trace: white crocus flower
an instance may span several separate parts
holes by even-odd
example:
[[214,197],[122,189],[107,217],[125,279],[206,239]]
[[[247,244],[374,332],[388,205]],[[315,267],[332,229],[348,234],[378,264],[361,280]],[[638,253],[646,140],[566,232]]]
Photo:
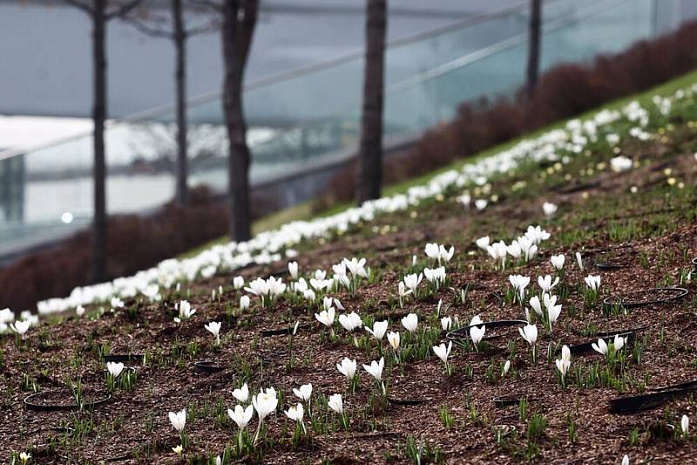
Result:
[[425,247],[425,253],[427,257],[435,261],[436,259],[440,264],[440,259],[439,248],[438,244],[434,243],[427,243]]
[[378,361],[372,361],[370,365],[362,365],[365,371],[369,373],[376,381],[380,382],[382,379],[382,375],[384,367],[384,357],[380,357],[382,358]]
[[562,355],[560,359],[555,360],[556,367],[560,374],[562,382],[562,386],[565,387],[565,378],[567,374],[571,364],[571,356],[570,351],[567,345],[564,345],[562,349]]
[[388,322],[389,321],[385,320],[380,322],[374,322],[372,330],[366,326],[365,329],[368,332],[378,341],[382,340],[388,327]]
[[689,419],[687,415],[683,415],[681,419],[681,426],[682,432],[685,437],[687,437],[689,433]]
[[292,406],[284,412],[287,417],[292,420],[298,422],[301,426],[304,432],[306,433],[305,427],[303,423],[304,409],[303,405],[299,402],[296,406]]
[[118,377],[122,372],[123,371],[125,366],[124,363],[120,362],[116,363],[117,362],[107,362],[106,364],[109,372],[114,378]]
[[259,417],[259,423],[253,442],[256,443],[260,432],[263,421],[267,416],[276,410],[278,403],[275,388],[268,388],[265,390],[261,390],[256,396],[252,397],[252,404]]
[[453,245],[448,249],[445,248],[445,246],[441,245],[439,247],[439,263],[441,259],[444,263],[450,263],[448,262],[453,258],[455,250]]
[[359,315],[355,312],[351,312],[349,315],[343,314],[339,316],[339,322],[343,328],[347,331],[351,332],[357,328],[361,328],[363,324]]
[[583,261],[580,252],[575,252],[576,262],[580,270],[583,271],[584,269]]
[[316,294],[312,289],[308,289],[303,292],[303,296],[305,299],[305,300],[313,302],[316,298]]
[[555,270],[559,271],[563,269],[565,262],[565,257],[562,253],[558,255],[553,255],[550,259],[550,261]]
[[533,347],[537,339],[538,333],[536,325],[531,325],[529,324],[522,328],[518,328],[520,333],[521,337],[525,340]]
[[552,277],[549,275],[545,275],[544,277],[540,276],[538,278],[538,284],[544,293],[548,293],[559,283],[559,279],[557,276],[552,282]]
[[630,461],[628,455],[624,455],[621,465],[630,465]]
[[410,313],[401,319],[401,323],[406,330],[413,333],[417,331],[418,327],[418,316],[414,313]]
[[448,360],[452,347],[452,341],[450,341],[447,347],[443,342],[437,346],[433,346],[432,349],[436,356],[447,366]]
[[397,332],[390,332],[387,334],[387,338],[388,342],[392,348],[395,352],[399,349],[400,341],[400,334]]
[[228,415],[237,425],[240,430],[243,430],[248,424],[251,420],[254,411],[252,405],[248,405],[245,409],[240,405],[236,405],[234,410],[230,409],[227,410]]
[[316,312],[314,315],[317,320],[322,324],[328,328],[331,328],[335,320],[335,310],[332,306],[329,310],[324,310],[318,314]]
[[186,421],[186,409],[183,409],[177,413],[173,412],[169,412],[169,418],[170,422],[174,429],[181,433],[185,427]]
[[244,311],[250,307],[251,302],[250,297],[245,295],[240,297],[240,310]]
[[27,332],[31,325],[31,322],[27,320],[18,320],[13,323],[10,324],[10,328],[14,331],[21,336],[22,336]]
[[484,236],[479,238],[478,238],[475,243],[478,248],[482,250],[486,251],[490,243],[490,237],[488,236]]
[[233,390],[233,396],[239,401],[243,403],[247,402],[249,398],[249,391],[247,383],[244,383],[242,387],[241,388],[237,388]]
[[82,317],[85,313],[86,310],[84,309],[86,308],[81,305],[78,305],[76,308],[75,312],[77,317]]
[[368,276],[367,272],[365,268],[366,260],[365,258],[357,259],[355,257],[350,260],[344,259],[343,262],[348,270],[354,277],[358,276],[363,278],[367,278]]
[[398,284],[398,294],[400,302],[400,305],[404,305],[402,304],[404,297],[405,297],[413,292],[411,289],[407,290],[404,282],[400,281]]
[[615,335],[613,341],[613,345],[615,352],[617,352],[621,350],[624,346],[626,341],[626,338],[619,335]]
[[338,371],[344,375],[349,381],[352,380],[355,375],[357,367],[357,363],[355,359],[351,360],[346,357],[341,361],[341,363],[336,365]]
[[179,317],[180,321],[186,320],[192,317],[196,312],[196,310],[192,308],[190,303],[186,300],[182,300],[179,304]]
[[487,251],[490,257],[496,262],[500,262],[501,268],[505,270],[505,265],[506,259],[508,252],[508,248],[504,241],[500,241],[487,246]]
[[244,287],[245,280],[244,279],[242,276],[236,276],[233,280],[233,285],[234,289],[238,290]]
[[215,336],[217,345],[220,345],[220,338],[221,322],[209,322],[208,324],[204,325],[204,328],[208,331]]
[[623,156],[619,156],[611,159],[610,164],[612,171],[617,173],[629,170],[633,167],[633,162],[630,158]]
[[534,296],[530,299],[529,303],[530,305],[538,316],[542,316],[544,314],[543,313],[540,300],[538,296]]
[[481,210],[485,209],[488,203],[489,202],[485,199],[478,199],[474,202],[477,210],[481,211]]
[[510,370],[511,364],[510,360],[506,360],[506,361],[504,364],[502,371],[502,377],[503,377],[508,374],[509,370]]
[[326,279],[326,272],[325,270],[317,269],[314,274],[314,279],[321,281]]
[[329,397],[328,406],[335,412],[340,415],[343,415],[343,403],[341,394],[334,394]]
[[547,311],[549,327],[550,332],[552,331],[552,327],[559,317],[562,309],[562,305],[560,304],[558,305],[551,305],[547,307]]
[[440,320],[442,329],[443,331],[447,331],[451,328],[452,324],[452,320],[451,317],[447,316],[446,317],[442,317]]
[[304,401],[307,402],[310,400],[312,394],[313,388],[311,383],[307,383],[309,384],[301,385],[299,389],[293,388],[293,392],[295,396]]
[[298,275],[299,267],[297,262],[293,261],[288,263],[288,269],[292,279],[296,280],[298,279]]
[[469,331],[471,339],[474,345],[476,350],[478,350],[478,345],[482,340],[484,336],[486,330],[486,326],[476,327],[478,326],[471,326]]
[[558,208],[556,204],[548,202],[544,202],[543,205],[543,211],[545,215],[545,216],[549,217],[553,216],[556,212]]
[[530,283],[530,277],[519,275],[510,275],[509,280],[512,286],[517,292],[521,301],[524,297],[525,289]]
[[605,341],[601,338],[599,338],[597,342],[598,343],[592,343],[591,345],[593,349],[594,350],[599,353],[605,356],[607,356],[608,352],[608,347]]
[[588,288],[594,291],[596,291],[599,289],[601,280],[599,276],[587,275],[589,276],[585,277],[585,282]]
[[421,273],[418,274],[415,273],[404,276],[403,280],[405,287],[411,291],[412,293],[416,293],[416,289],[421,282],[423,278],[423,274]]

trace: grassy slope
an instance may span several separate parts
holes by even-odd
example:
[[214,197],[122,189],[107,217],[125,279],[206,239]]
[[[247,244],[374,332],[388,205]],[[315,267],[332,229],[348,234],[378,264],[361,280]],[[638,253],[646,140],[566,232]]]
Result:
[[[681,397],[660,408],[629,416],[607,414],[607,400],[694,378],[697,365],[694,283],[683,282],[697,248],[695,189],[697,185],[697,99],[688,110],[672,118],[674,129],[656,121],[654,129],[665,136],[642,142],[626,136],[616,149],[637,161],[635,169],[621,174],[610,172],[606,163],[614,154],[603,139],[562,167],[529,165],[491,179],[492,191],[502,198],[480,212],[465,209],[451,197],[426,201],[406,212],[382,215],[366,227],[358,226],[325,242],[301,244],[300,269],[306,277],[316,269],[328,270],[344,257],[366,257],[374,275],[354,292],[332,292],[349,311],[358,311],[366,325],[388,318],[391,330],[402,332],[403,342],[398,364],[382,341],[390,397],[399,400],[427,400],[419,406],[382,404],[361,364],[380,358],[376,343],[363,331],[357,332],[357,344],[336,324],[337,339],[333,342],[312,315],[322,303],[310,304],[293,295],[282,296],[271,309],[262,309],[255,298],[249,311],[236,314],[240,293],[230,286],[231,274],[184,285],[181,292],[170,291],[161,302],[150,304],[139,298],[126,300],[127,311],[102,311],[99,304],[88,308],[88,317],[32,329],[21,342],[11,335],[0,339],[0,416],[0,441],[6,449],[23,450],[38,443],[32,454],[40,464],[79,463],[94,463],[131,453],[129,463],[183,464],[171,451],[180,439],[168,423],[167,412],[187,407],[187,463],[210,464],[205,458],[234,442],[237,430],[225,413],[236,403],[230,391],[247,380],[253,392],[272,385],[283,394],[277,414],[266,419],[268,436],[250,455],[271,464],[302,463],[414,463],[415,444],[424,441],[428,458],[437,463],[521,463],[537,458],[540,463],[617,463],[623,454],[630,454],[632,464],[660,457],[667,463],[693,463],[697,448],[697,435],[685,441],[671,428],[684,412],[695,422],[695,401]],[[521,318],[522,306],[511,301],[507,275],[519,273],[533,278],[529,290],[537,290],[536,277],[550,273],[549,255],[563,252],[567,259],[564,275],[556,290],[564,309],[551,334],[540,327],[537,364],[530,361],[530,350],[514,330],[506,333],[487,327],[487,335],[500,334],[505,338],[490,340],[476,352],[466,339],[454,347],[450,361],[455,373],[448,377],[430,347],[445,340],[435,305],[443,299],[442,313],[466,323],[476,313],[486,320]],[[22,400],[36,385],[49,392],[66,379],[81,377],[87,388],[104,386],[102,352],[121,353],[148,353],[148,364],[136,365],[138,379],[134,390],[116,389],[114,401],[86,413],[30,412],[21,407]],[[614,369],[596,353],[574,355],[566,389],[558,385],[553,361],[545,360],[548,343],[581,343],[598,337],[598,332],[646,326]],[[601,306],[584,297],[584,277],[590,273],[602,276],[602,296],[661,285],[683,284],[692,294],[682,301],[603,314]],[[472,244],[483,233],[495,239],[510,239],[538,220],[552,234],[533,263],[509,263],[505,271],[494,270],[492,261]],[[423,282],[417,299],[407,298],[402,309],[394,292],[403,274],[425,267],[424,243],[433,241],[455,246],[455,257],[447,266],[449,283],[432,293]],[[292,404],[292,389],[309,382],[316,388],[310,437],[293,446],[292,425],[281,412]],[[347,383],[334,366],[345,356],[357,359],[361,376],[356,393],[346,393]],[[326,395],[343,393],[351,425],[345,433],[327,407]],[[248,280],[271,274],[284,277],[285,262],[237,270]],[[191,320],[175,325],[173,303],[186,297],[198,311]],[[227,371],[209,377],[193,372],[193,361],[216,359]],[[298,320],[302,326],[290,350],[288,337],[260,337],[261,331],[290,327]],[[525,416],[518,405],[496,409],[491,399],[504,395],[527,396]],[[421,333],[408,337],[399,321],[408,311],[419,314]],[[216,347],[203,322],[223,321],[222,347]],[[557,203],[560,209],[553,218],[545,219],[540,209],[543,199]],[[601,261],[629,265],[626,269],[604,271],[592,266]],[[576,268],[572,253],[582,249],[587,269]],[[221,300],[211,300],[211,290],[226,286]],[[505,378],[499,374],[504,361],[511,360],[512,369]],[[55,432],[49,427],[68,424],[73,430]],[[668,176],[675,176],[684,186],[668,186]],[[468,289],[466,297],[449,289]],[[420,261],[413,267],[411,256],[416,253]]]
[[[522,140],[535,137],[545,132],[565,126],[566,121],[560,121],[505,143],[486,150],[475,156],[456,161],[445,167],[394,185],[386,186],[383,195],[387,196],[406,192],[411,187],[428,183],[432,178],[448,170],[459,169],[465,164],[472,163],[510,148]],[[351,208],[353,204],[341,204],[319,213],[313,211],[312,202],[306,202],[296,206],[268,215],[254,222],[253,227],[253,234],[278,228],[287,222],[299,220],[309,221],[315,218],[329,216]],[[602,109],[616,109],[622,107],[632,100],[637,100],[642,103],[649,101],[653,95],[666,96],[694,81],[697,76],[697,70],[637,95],[619,99],[609,103],[600,108],[591,110],[577,117],[585,119]],[[203,245],[181,255],[180,258],[191,257],[214,245],[226,242],[228,238],[224,237]]]

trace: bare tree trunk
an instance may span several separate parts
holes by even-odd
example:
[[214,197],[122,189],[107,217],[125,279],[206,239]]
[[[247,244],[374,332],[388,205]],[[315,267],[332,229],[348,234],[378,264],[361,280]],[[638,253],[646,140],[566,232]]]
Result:
[[529,29],[529,48],[527,70],[527,79],[526,88],[529,97],[533,95],[538,80],[539,70],[539,66],[541,50],[540,40],[541,28],[541,16],[542,0],[531,0],[531,9]]
[[229,234],[234,241],[248,240],[251,236],[251,208],[249,178],[250,153],[246,140],[246,123],[244,117],[242,98],[242,87],[244,72],[256,22],[258,0],[229,0],[224,2],[222,36],[225,71],[223,97],[223,103],[230,150],[228,171],[229,191]]
[[387,0],[367,0],[366,43],[366,53],[364,77],[363,100],[360,149],[359,156],[359,175],[357,189],[357,200],[359,205],[368,200],[379,198],[381,194],[382,172],[382,147],[383,125],[384,87],[384,53],[386,37],[387,9]]
[[92,276],[93,282],[101,282],[106,279],[107,263],[107,222],[106,199],[106,157],[104,139],[104,128],[107,111],[107,93],[106,22],[106,0],[95,0],[92,17],[93,23],[93,77],[94,81],[93,90],[94,94],[93,111],[94,134],[93,138],[94,164],[93,168],[94,182],[93,254]]
[[176,69],[175,73],[176,87],[177,150],[176,171],[176,201],[181,206],[185,206],[188,202],[188,193],[187,178],[188,174],[187,143],[186,91],[186,35],[182,7],[182,0],[171,0],[174,29],[173,37],[176,51]]

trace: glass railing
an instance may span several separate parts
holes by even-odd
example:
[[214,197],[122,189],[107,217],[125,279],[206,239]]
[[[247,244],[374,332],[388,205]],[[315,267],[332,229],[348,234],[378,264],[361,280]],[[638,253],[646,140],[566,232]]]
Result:
[[[527,50],[528,4],[527,0],[507,9],[460,22],[446,28],[390,44],[386,54],[386,93],[385,120],[386,142],[413,136],[454,116],[459,103],[477,98],[511,93],[523,83]],[[249,126],[249,142],[253,157],[251,176],[253,185],[276,179],[298,171],[344,159],[354,153],[358,143],[363,73],[362,53],[245,85],[244,104]],[[90,222],[92,207],[92,158],[91,135],[71,139],[21,154],[0,154],[0,252],[18,241],[41,240],[74,230]],[[108,210],[111,214],[148,211],[170,200],[174,194],[173,172],[175,147],[173,113],[165,109],[111,124],[106,132],[109,172],[107,187]],[[618,51],[637,40],[654,35],[656,5],[668,7],[671,2],[649,0],[546,0],[543,13],[542,68],[547,68],[561,61],[582,61],[603,53]],[[197,99],[188,107],[191,185],[207,185],[220,192],[226,188],[226,139],[220,98],[215,96]]]

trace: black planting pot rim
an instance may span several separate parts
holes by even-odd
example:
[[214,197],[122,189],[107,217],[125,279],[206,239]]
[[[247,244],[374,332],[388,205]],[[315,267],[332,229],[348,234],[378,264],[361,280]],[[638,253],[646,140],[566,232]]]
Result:
[[[33,402],[34,399],[42,394],[49,393],[53,391],[39,391],[28,396],[22,401],[28,410],[39,411],[65,411],[76,410],[80,407],[75,403],[69,404],[38,404]],[[95,394],[105,396],[90,402],[84,403],[82,407],[84,409],[91,409],[96,406],[106,403],[112,398],[111,394],[101,391]]]
[[[480,324],[471,325],[451,331],[446,334],[446,339],[453,340],[466,339],[470,337],[469,332],[470,328],[485,326],[488,328],[496,328],[518,326],[523,326],[528,324],[528,322],[524,320],[498,320],[494,321],[484,322]],[[483,338],[486,340],[494,339],[501,336],[491,336]]]
[[103,362],[113,362],[117,363],[122,362],[122,363],[134,361],[137,362],[142,363],[144,359],[144,354],[116,354],[112,355],[103,355]]
[[204,361],[199,361],[194,363],[194,367],[195,371],[203,373],[210,374],[217,373],[223,371],[225,368],[219,365],[218,362],[210,360],[206,360]]
[[696,257],[691,260],[692,265],[697,268],[697,257]]
[[[688,294],[688,289],[677,287],[659,287],[657,288],[645,289],[627,293],[623,295],[613,295],[606,297],[603,301],[603,305],[608,306],[619,305],[625,308],[633,308],[655,304],[660,304],[669,302],[683,298]],[[675,294],[665,298],[642,301],[625,301],[628,297],[651,293],[656,291],[664,291],[672,292]]]
[[[291,326],[291,327],[274,330],[264,330],[260,331],[261,337],[270,337],[280,335],[289,335],[293,333],[294,327],[295,326]],[[310,328],[310,324],[298,325],[298,331],[302,329],[303,330]]]

